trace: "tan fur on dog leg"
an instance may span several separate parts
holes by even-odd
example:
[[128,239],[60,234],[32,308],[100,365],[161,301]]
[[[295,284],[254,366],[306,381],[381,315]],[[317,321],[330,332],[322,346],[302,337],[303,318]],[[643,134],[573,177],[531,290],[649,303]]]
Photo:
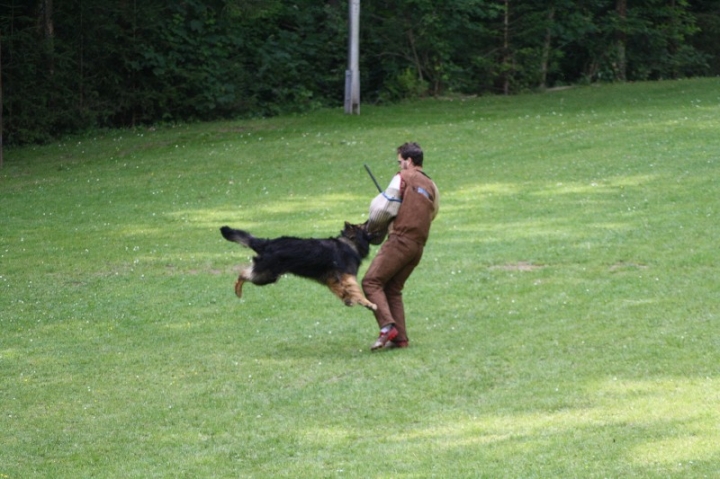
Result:
[[342,300],[348,306],[353,305],[349,303],[345,300],[345,294],[342,283],[334,277],[331,277],[326,280],[326,283],[325,283],[332,293]]
[[242,289],[244,282],[248,281],[252,281],[253,277],[253,270],[252,266],[248,266],[242,270],[235,284],[235,292],[237,297],[240,298],[242,297]]
[[364,306],[369,309],[375,310],[377,308],[375,304],[367,300],[364,296],[354,276],[346,274],[342,276],[339,281],[334,277],[329,278],[326,280],[326,284],[333,294],[340,298],[346,306],[352,306],[359,304]]
[[346,305],[350,301],[351,304],[359,304],[374,311],[378,308],[376,305],[368,300],[364,295],[361,288],[357,282],[356,276],[346,274],[342,276],[341,281],[342,287],[344,291]]
[[235,293],[238,298],[242,298],[242,288],[245,281],[245,279],[241,276],[240,276],[235,283],[234,287]]

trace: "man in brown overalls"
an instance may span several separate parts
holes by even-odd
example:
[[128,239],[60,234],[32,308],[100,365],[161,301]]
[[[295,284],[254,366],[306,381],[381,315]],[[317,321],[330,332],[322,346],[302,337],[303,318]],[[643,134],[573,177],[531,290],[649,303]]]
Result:
[[428,237],[431,224],[439,210],[439,193],[435,184],[423,171],[423,151],[417,143],[406,143],[397,148],[400,171],[393,178],[387,190],[376,197],[371,204],[368,226],[368,231],[381,241],[389,230],[388,238],[380,249],[363,278],[362,285],[366,297],[378,306],[374,314],[380,329],[379,337],[371,347],[372,351],[386,347],[407,347],[409,343],[406,328],[402,291],[406,281],[420,261]]

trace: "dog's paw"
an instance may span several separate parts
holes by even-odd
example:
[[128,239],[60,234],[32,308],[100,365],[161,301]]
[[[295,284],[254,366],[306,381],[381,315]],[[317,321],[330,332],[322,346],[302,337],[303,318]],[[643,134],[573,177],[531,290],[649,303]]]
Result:
[[376,311],[377,309],[377,305],[373,303],[369,302],[365,303],[367,304],[363,304],[366,308],[372,310],[372,311]]

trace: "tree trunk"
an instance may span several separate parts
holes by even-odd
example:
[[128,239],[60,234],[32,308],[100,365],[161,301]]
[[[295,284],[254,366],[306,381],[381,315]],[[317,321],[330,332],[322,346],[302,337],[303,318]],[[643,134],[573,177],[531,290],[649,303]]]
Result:
[[626,31],[627,9],[627,0],[617,0],[616,5],[616,9],[618,14],[619,20],[617,35],[617,54],[616,75],[616,79],[622,81],[626,81],[626,71],[627,67],[626,52],[626,44],[627,38]]
[[420,81],[424,81],[424,77],[423,72],[422,63],[419,57],[414,36],[413,30],[411,28],[408,32],[408,40],[412,53],[413,57],[413,61],[415,64],[417,74]]
[[46,62],[47,70],[50,76],[54,75],[54,36],[53,13],[53,4],[52,0],[43,0],[41,7],[42,11],[41,13],[43,30],[46,49]]
[[[671,27],[670,28],[672,33],[671,38],[668,45],[668,52],[672,57],[677,53],[678,47],[676,40],[675,40],[677,33],[681,27],[680,27],[678,19],[678,12],[676,12],[676,0],[670,0],[670,7],[671,15],[670,23]],[[678,78],[679,74],[677,67],[673,66],[671,69],[671,78],[676,79]]]
[[543,89],[547,88],[547,78],[549,58],[551,49],[552,33],[552,28],[554,19],[555,11],[554,7],[551,7],[548,13],[547,21],[548,21],[541,59],[541,64],[540,69],[541,71],[540,88]]
[[510,35],[509,28],[510,24],[509,19],[509,0],[504,0],[504,13],[503,36],[503,92],[505,95],[509,95],[510,87],[510,61],[511,59],[509,41]]

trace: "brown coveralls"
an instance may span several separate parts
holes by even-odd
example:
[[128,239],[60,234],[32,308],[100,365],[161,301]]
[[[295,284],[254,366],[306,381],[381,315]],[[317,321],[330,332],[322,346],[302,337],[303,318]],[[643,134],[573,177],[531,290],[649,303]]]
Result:
[[423,173],[421,167],[412,166],[408,169],[400,171],[402,182],[401,191],[402,203],[391,226],[389,236],[372,262],[362,281],[363,289],[367,298],[378,306],[374,314],[380,328],[394,323],[398,333],[395,342],[408,341],[402,295],[404,284],[420,261],[429,234],[430,226],[439,209],[439,192],[433,181]]

